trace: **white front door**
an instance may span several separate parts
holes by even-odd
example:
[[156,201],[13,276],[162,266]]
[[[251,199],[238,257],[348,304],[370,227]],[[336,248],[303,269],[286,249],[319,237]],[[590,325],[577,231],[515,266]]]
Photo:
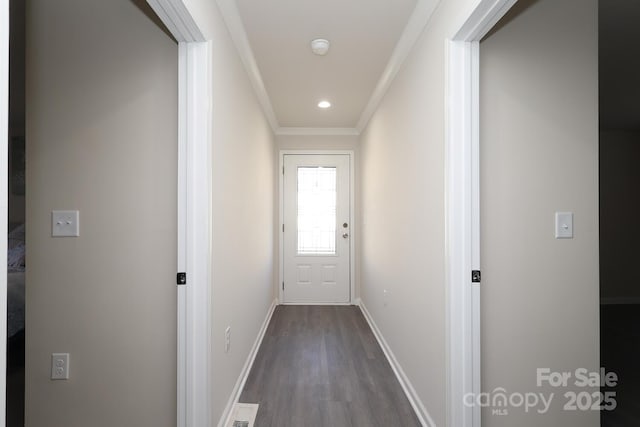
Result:
[[350,299],[350,160],[349,154],[323,155],[297,154],[293,155],[284,154],[283,202],[284,233],[283,288],[284,303],[348,303]]

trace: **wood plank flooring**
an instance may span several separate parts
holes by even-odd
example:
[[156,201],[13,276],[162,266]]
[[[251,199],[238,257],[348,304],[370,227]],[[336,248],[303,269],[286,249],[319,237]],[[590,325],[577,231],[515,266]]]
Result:
[[255,427],[388,427],[421,426],[419,421],[359,308],[355,306],[282,306],[276,308],[240,398],[242,403],[259,403],[259,407]]

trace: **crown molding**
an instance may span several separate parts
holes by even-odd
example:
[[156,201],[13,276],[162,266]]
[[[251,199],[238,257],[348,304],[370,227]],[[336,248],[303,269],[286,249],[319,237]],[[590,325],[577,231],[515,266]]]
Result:
[[378,108],[383,98],[412,49],[427,25],[440,0],[418,0],[413,12],[406,26],[374,91],[360,117],[356,127],[359,133],[363,132],[372,116]]
[[207,40],[185,5],[183,1],[169,0],[147,0],[147,2],[177,41],[180,42],[203,42]]
[[279,129],[279,124],[265,87],[263,80],[258,67],[238,10],[236,5],[235,0],[216,0],[223,19],[227,27],[248,75],[262,109],[274,133]]
[[276,135],[281,136],[357,136],[361,133],[355,128],[317,128],[295,127],[279,127],[275,132]]
[[298,128],[280,127],[265,87],[238,10],[234,0],[217,0],[218,6],[251,82],[257,97],[267,119],[275,135],[358,135],[363,132],[372,116],[379,106],[383,98],[404,62],[427,25],[440,0],[419,0],[403,32],[377,85],[359,119],[356,128]]

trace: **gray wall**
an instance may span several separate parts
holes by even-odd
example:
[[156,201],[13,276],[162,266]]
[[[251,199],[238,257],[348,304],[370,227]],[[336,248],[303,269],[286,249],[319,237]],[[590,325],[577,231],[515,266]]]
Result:
[[[212,122],[213,170],[212,299],[212,340],[213,398],[211,407],[214,423],[221,417],[227,404],[274,297],[273,288],[274,263],[275,173],[277,166],[274,137],[254,93],[253,89],[215,4],[211,1],[212,8],[203,15],[213,20],[210,29],[213,42],[213,111]],[[224,353],[224,333],[227,326],[231,326],[232,334],[230,352]]]
[[[127,0],[30,0],[27,7],[27,250],[26,423],[29,427],[176,426],[176,310],[177,76],[177,45],[132,2]],[[52,238],[50,212],[54,209],[78,209],[80,213],[80,238]],[[70,352],[70,380],[50,381],[50,356],[52,352]]]
[[[482,351],[483,390],[489,392],[501,387],[512,393],[540,392],[557,394],[547,414],[510,407],[507,416],[492,415],[491,408],[483,411],[483,426],[541,426],[587,427],[599,425],[599,413],[595,411],[563,411],[565,390],[586,391],[575,387],[561,388],[536,387],[536,368],[572,372],[581,367],[596,372],[599,366],[598,267],[598,89],[597,0],[520,0],[509,14],[481,44],[481,161]],[[574,211],[574,240],[554,239],[554,211]]]
[[436,425],[445,426],[446,410],[446,394],[445,239],[445,144],[445,39],[450,36],[463,11],[471,7],[472,0],[451,0],[440,3],[428,25],[401,69],[361,137],[359,178],[361,183],[360,202],[360,225],[361,247],[360,288],[361,298]]
[[640,170],[638,166],[640,159],[640,131],[601,131],[600,136],[600,222],[601,232],[600,237],[601,303],[640,303],[640,288],[636,268],[640,255],[640,224],[637,220],[640,216],[640,201],[638,197],[638,188],[640,188]]

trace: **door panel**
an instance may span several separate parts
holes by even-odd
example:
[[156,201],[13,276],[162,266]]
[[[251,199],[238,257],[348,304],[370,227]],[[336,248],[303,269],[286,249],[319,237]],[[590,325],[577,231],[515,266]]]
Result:
[[349,154],[341,155],[284,155],[283,211],[284,215],[284,303],[346,303],[350,301],[350,238],[349,234],[350,208],[350,163]]

